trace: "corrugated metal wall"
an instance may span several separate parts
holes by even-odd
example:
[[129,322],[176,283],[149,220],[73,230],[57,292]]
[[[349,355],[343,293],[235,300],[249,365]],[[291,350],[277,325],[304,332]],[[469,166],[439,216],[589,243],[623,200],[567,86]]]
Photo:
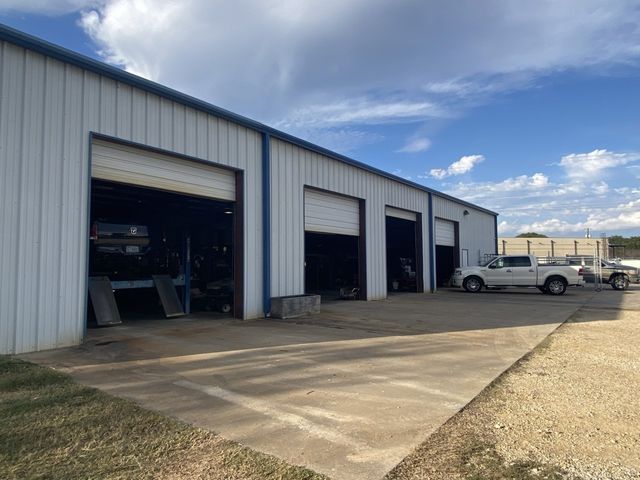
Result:
[[[245,170],[245,316],[249,318],[262,316],[262,242],[261,133],[134,87],[6,42],[0,42],[0,285],[0,353],[15,353],[79,344],[84,333],[87,256],[90,132],[101,134]],[[271,137],[271,265],[272,297],[304,293],[304,185],[365,199],[366,205],[366,235],[368,299],[380,299],[386,296],[386,250],[385,211],[386,205],[423,213],[424,287],[429,291],[429,217],[427,192]],[[470,262],[475,264],[483,253],[492,253],[495,247],[494,216],[434,195],[434,216],[460,222],[460,247],[468,249]]]
[[271,186],[272,194],[271,213],[272,297],[304,293],[304,227],[303,194],[305,185],[365,199],[366,208],[367,289],[369,299],[381,299],[387,296],[385,207],[387,205],[423,213],[424,277],[425,290],[429,290],[428,221],[428,193],[374,174],[280,140],[271,139]]
[[5,42],[0,42],[0,198],[2,213],[0,220],[0,353],[15,353],[78,344],[83,336],[85,317],[87,217],[89,178],[89,131],[95,132],[164,149],[245,170],[245,251],[251,254],[245,256],[245,316],[254,317],[262,315],[261,168],[261,139],[259,133],[160,97]]
[[[482,259],[484,254],[491,254],[495,253],[496,243],[495,217],[489,214],[438,196],[434,194],[433,199],[433,211],[434,217],[459,222],[459,231],[460,251],[464,249],[468,250],[469,265],[477,265]],[[469,215],[464,215],[465,210],[469,212]]]

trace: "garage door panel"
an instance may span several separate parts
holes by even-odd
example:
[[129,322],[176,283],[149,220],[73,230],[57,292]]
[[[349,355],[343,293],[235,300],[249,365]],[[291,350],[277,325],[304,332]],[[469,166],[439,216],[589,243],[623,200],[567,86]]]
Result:
[[99,179],[206,197],[232,201],[235,200],[235,171],[224,169],[170,156],[100,140],[94,140],[92,147],[92,177]]
[[328,233],[357,236],[359,235],[359,200],[333,194],[306,189],[305,192],[305,230],[313,232]]
[[386,209],[386,215],[391,217],[398,218],[415,222],[417,217],[415,212],[399,209],[387,206]]
[[436,245],[445,246],[455,247],[456,243],[455,234],[455,226],[454,222],[440,219],[435,219],[435,241]]

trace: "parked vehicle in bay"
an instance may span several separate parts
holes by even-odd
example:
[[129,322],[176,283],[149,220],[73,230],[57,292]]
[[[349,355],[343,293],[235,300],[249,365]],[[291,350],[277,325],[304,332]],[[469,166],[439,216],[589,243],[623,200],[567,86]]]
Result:
[[581,286],[583,282],[582,275],[583,271],[582,267],[576,268],[568,265],[548,264],[539,264],[536,257],[531,255],[500,255],[488,261],[484,265],[458,268],[454,271],[452,282],[453,286],[463,288],[469,292],[479,292],[483,287],[490,288],[525,287],[537,287],[541,292],[553,295],[559,295],[564,294],[568,286]]
[[594,258],[593,256],[566,256],[570,265],[583,267],[584,271],[584,282],[593,283],[597,281],[597,262],[600,263],[599,269],[601,272],[601,283],[608,284],[617,290],[624,290],[628,288],[630,284],[640,284],[640,269],[635,267],[616,263],[601,259]]

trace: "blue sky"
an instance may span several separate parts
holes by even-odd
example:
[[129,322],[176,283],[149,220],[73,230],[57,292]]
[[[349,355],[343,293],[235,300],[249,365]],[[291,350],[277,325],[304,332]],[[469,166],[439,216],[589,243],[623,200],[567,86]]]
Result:
[[441,1],[325,0],[319,10],[311,0],[245,0],[237,2],[187,0],[0,0],[0,22],[269,124],[372,165],[498,211],[501,235],[513,235],[523,231],[536,231],[550,235],[583,235],[584,229],[611,234],[640,235],[640,4],[637,0],[489,1]]

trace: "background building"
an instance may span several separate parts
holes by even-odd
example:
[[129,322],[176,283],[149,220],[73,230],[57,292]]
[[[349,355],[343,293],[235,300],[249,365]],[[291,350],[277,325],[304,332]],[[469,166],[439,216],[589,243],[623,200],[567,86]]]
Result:
[[459,265],[476,264],[487,254],[497,252],[496,213],[389,174],[238,115],[0,25],[0,209],[0,353],[16,353],[80,344],[92,319],[88,291],[100,278],[107,278],[107,292],[114,291],[122,316],[158,315],[158,301],[150,275],[164,274],[179,290],[184,311],[229,310],[233,316],[246,319],[268,316],[272,297],[317,293],[334,295],[341,288],[357,287],[363,300],[384,299],[390,291],[430,292]]
[[598,255],[608,259],[609,244],[607,238],[561,237],[535,238],[499,237],[498,245],[500,254],[529,254],[541,257],[553,256],[557,257],[571,255],[585,255],[589,256]]

